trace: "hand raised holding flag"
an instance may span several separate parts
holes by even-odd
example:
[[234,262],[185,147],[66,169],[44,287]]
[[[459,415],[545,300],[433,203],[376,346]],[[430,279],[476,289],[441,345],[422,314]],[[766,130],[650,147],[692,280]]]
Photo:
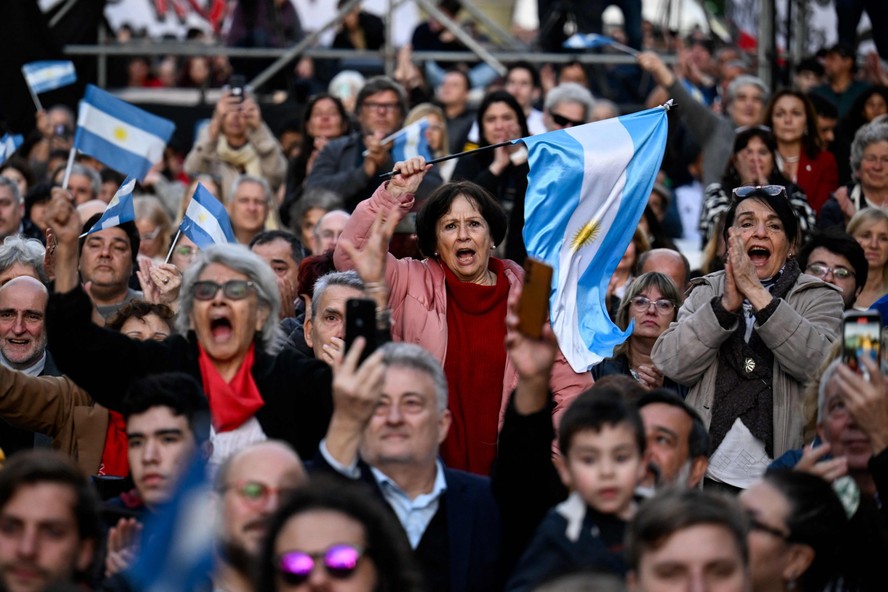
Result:
[[391,195],[396,198],[408,193],[415,194],[427,173],[433,165],[427,164],[424,157],[418,156],[395,164],[394,169],[397,173],[388,182],[387,188]]

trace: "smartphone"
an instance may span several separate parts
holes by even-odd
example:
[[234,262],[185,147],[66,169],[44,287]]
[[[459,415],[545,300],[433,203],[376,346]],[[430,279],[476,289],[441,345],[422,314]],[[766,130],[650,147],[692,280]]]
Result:
[[860,372],[868,379],[868,374],[860,362],[861,358],[868,357],[878,365],[880,361],[881,327],[881,319],[878,311],[852,311],[845,311],[843,323],[843,349],[842,356],[843,362],[853,370]]
[[360,364],[377,349],[376,336],[376,304],[374,300],[366,299],[349,299],[346,303],[345,324],[345,351],[348,352],[357,337],[364,337],[365,345],[360,358]]
[[246,82],[244,76],[240,75],[231,75],[229,83],[230,87],[232,96],[237,97],[240,102],[242,102],[244,98],[245,86]]
[[522,295],[518,306],[519,326],[519,331],[530,338],[541,339],[543,326],[546,321],[549,310],[549,301],[553,272],[552,267],[538,260],[528,257],[524,263],[525,273]]

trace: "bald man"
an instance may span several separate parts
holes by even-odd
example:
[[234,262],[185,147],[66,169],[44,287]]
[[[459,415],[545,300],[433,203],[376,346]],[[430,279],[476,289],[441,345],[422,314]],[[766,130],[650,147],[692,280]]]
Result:
[[690,276],[690,266],[686,257],[678,251],[665,248],[650,249],[640,256],[637,263],[636,277],[644,273],[654,271],[660,272],[672,279],[682,296],[688,291]]
[[231,592],[252,592],[251,577],[259,554],[269,518],[280,505],[287,492],[291,491],[307,482],[306,472],[299,457],[286,442],[270,440],[249,446],[232,455],[220,468],[216,478],[216,493],[219,504],[221,529],[218,547],[219,559],[213,579],[214,588]]

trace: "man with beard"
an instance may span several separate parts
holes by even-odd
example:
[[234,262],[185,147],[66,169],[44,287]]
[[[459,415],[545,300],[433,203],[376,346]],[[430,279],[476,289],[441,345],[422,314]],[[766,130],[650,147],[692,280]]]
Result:
[[101,534],[97,499],[86,477],[71,460],[56,451],[22,451],[8,461],[0,474],[0,583],[0,587],[9,592],[35,592],[56,585],[72,584],[86,575],[98,547]]
[[266,530],[266,522],[281,504],[287,493],[307,482],[306,474],[300,459],[287,443],[279,441],[267,441],[249,446],[230,457],[220,468],[216,478],[216,493],[219,505],[221,526],[217,568],[212,578],[215,589],[230,592],[249,592],[253,590],[251,578]]

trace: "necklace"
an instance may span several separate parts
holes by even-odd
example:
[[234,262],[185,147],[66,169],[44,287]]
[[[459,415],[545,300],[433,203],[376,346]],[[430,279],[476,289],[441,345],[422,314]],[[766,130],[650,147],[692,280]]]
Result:
[[792,164],[800,161],[800,155],[793,157],[788,157],[784,156],[781,154],[780,156],[784,163]]

